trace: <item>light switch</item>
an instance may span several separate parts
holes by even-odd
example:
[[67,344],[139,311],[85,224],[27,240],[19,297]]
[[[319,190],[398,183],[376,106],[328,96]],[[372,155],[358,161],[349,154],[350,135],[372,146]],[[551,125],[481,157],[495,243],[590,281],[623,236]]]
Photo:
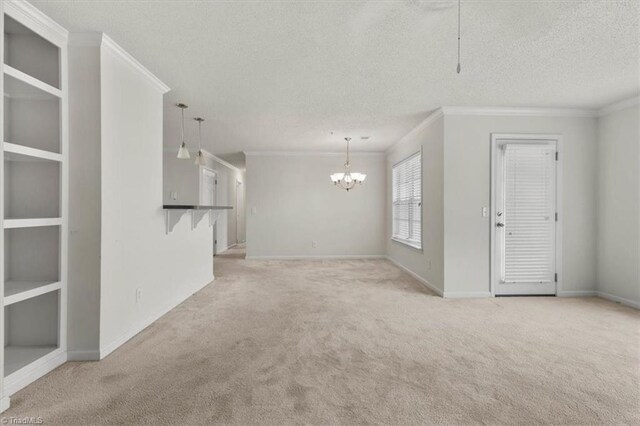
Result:
[[256,207],[252,207],[251,210],[251,214],[254,215],[257,213],[257,209]]
[[488,209],[487,207],[483,207],[482,210],[482,216],[484,217],[488,217]]

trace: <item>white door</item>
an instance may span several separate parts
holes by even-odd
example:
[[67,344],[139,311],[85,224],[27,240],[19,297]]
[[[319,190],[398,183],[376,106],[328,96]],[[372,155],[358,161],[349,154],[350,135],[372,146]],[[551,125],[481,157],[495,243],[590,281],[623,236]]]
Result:
[[237,233],[236,231],[237,239],[237,243],[245,243],[245,232],[244,199],[245,199],[244,192],[244,185],[241,181],[237,180],[236,183],[236,219]]
[[493,263],[492,275],[494,295],[555,295],[557,279],[557,222],[558,218],[556,205],[557,191],[557,139],[506,138],[493,138],[494,163],[493,186]]
[[203,206],[209,206],[216,205],[216,184],[217,186],[216,174],[213,170],[202,167],[200,169],[200,189],[199,204]]

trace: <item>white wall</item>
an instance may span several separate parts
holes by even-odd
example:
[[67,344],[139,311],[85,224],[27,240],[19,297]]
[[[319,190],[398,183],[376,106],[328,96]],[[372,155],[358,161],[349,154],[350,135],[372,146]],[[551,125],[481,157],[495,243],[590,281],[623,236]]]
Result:
[[597,283],[598,292],[603,296],[624,302],[633,306],[640,307],[640,118],[640,111],[636,102],[635,106],[612,112],[598,119],[598,160],[597,164],[598,218]]
[[[348,192],[334,187],[329,177],[330,173],[343,170],[344,155],[318,154],[248,154],[246,160],[247,257],[365,256],[381,256],[385,254],[385,201],[386,173],[384,156],[379,154],[354,155],[352,159],[352,170],[368,174],[365,184]],[[311,247],[315,240],[317,247]]]
[[[386,227],[386,246],[387,254],[393,261],[417,275],[421,280],[426,281],[433,290],[442,295],[444,288],[444,218],[443,214],[444,198],[444,173],[443,169],[444,153],[444,119],[441,114],[436,114],[437,118],[428,120],[406,136],[387,152],[387,161],[386,210],[387,214]],[[392,165],[413,154],[422,149],[422,206],[422,227],[423,231],[422,240],[422,250],[418,250],[395,241],[391,240],[392,230],[392,213],[391,209],[392,191]]]
[[[193,232],[187,219],[180,222],[171,234],[165,235],[164,213],[162,209],[163,95],[142,75],[111,49],[103,47],[101,51],[102,171],[102,263],[100,351],[103,356],[213,279],[212,252],[208,222],[203,220]],[[136,289],[142,290],[142,300],[136,304]]]
[[546,117],[452,115],[445,113],[444,174],[445,202],[444,206],[445,240],[445,296],[486,296],[490,290],[490,236],[489,217],[482,217],[482,207],[490,207],[490,138],[492,133],[525,133],[562,134],[563,171],[562,178],[563,263],[560,279],[560,291],[566,295],[595,291],[596,287],[596,169],[596,119],[586,117]]
[[[158,81],[111,41],[100,34],[72,34],[70,49],[70,174],[71,197],[70,202],[69,310],[68,333],[70,359],[97,359],[102,358],[213,279],[211,232],[208,221],[204,220],[193,231],[187,214],[170,233],[165,235],[162,188],[162,169],[163,87]],[[136,302],[136,292],[139,288],[142,298]]]

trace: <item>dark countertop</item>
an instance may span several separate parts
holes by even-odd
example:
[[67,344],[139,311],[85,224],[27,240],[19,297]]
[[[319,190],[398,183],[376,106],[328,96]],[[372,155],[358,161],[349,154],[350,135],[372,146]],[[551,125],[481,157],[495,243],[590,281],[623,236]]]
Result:
[[231,206],[215,206],[193,205],[163,205],[163,209],[168,210],[229,210],[234,208]]

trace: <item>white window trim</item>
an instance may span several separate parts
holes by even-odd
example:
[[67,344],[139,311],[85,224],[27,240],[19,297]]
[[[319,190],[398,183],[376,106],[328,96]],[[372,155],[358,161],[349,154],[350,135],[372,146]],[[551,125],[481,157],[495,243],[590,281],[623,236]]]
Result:
[[404,239],[393,236],[393,219],[394,221],[393,212],[394,201],[392,200],[391,207],[391,240],[411,248],[423,252],[423,234],[424,230],[423,213],[423,192],[424,194],[423,186],[423,159],[422,157],[423,153],[421,147],[420,150],[405,157],[392,165],[391,180],[392,178],[392,195],[393,193],[393,168],[417,155],[420,155],[420,188],[421,192],[420,199],[420,226],[421,230],[419,243],[417,243],[413,240]]
[[391,240],[409,247],[416,250],[422,251],[422,246],[420,245],[415,244],[412,240],[406,240],[394,237],[392,237]]

